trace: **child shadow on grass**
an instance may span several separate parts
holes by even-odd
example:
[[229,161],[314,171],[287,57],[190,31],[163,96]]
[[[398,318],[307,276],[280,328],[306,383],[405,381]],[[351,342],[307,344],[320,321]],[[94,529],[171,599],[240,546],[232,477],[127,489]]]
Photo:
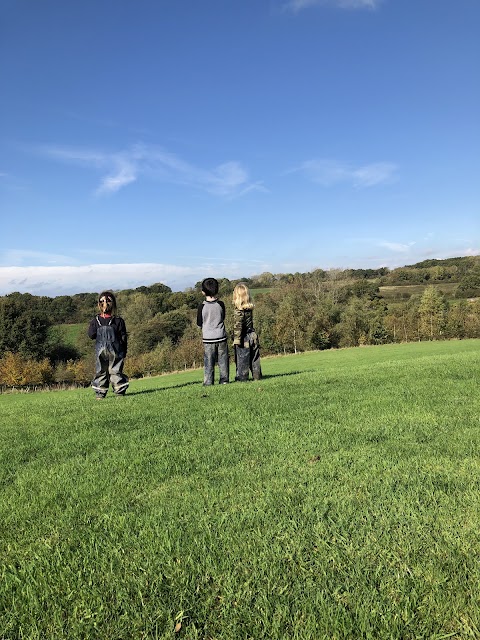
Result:
[[312,372],[315,370],[313,369],[310,369],[306,370],[301,370],[283,373],[273,374],[263,374],[262,376],[262,380],[265,380],[270,378],[285,377],[296,375],[300,375],[306,373]]
[[[173,389],[186,387],[194,385],[202,385],[202,381],[193,381],[164,387],[160,387],[152,389],[141,390],[137,391],[129,391],[127,395],[128,397],[132,396],[152,393],[156,393],[162,391]],[[308,369],[310,370],[294,371],[286,373],[270,374],[263,374],[261,381],[254,381],[257,383],[271,378],[286,377],[314,371],[314,369]]]
[[201,381],[193,381],[169,386],[143,390],[135,391],[129,391],[127,395],[130,396],[145,394],[152,393],[156,393],[161,391],[165,391],[171,389],[186,387],[190,386],[195,385],[201,384]]

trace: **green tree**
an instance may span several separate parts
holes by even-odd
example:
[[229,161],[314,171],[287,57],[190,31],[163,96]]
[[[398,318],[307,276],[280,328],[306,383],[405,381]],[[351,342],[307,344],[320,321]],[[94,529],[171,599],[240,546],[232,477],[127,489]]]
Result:
[[445,334],[447,305],[444,296],[440,294],[436,288],[432,286],[427,286],[421,297],[418,311],[419,315],[419,328],[421,337],[432,340],[442,338]]
[[7,351],[18,353],[28,358],[41,359],[47,355],[48,343],[48,334],[51,322],[46,313],[37,310],[34,297],[29,294],[14,293],[0,299],[0,355]]
[[286,297],[279,305],[275,318],[274,333],[277,343],[281,344],[284,352],[289,351],[296,353],[305,349],[306,343],[306,334],[304,328],[307,324],[301,321],[302,310],[291,297]]
[[458,303],[454,304],[449,308],[446,319],[446,337],[451,338],[463,338],[467,337],[467,323],[469,311],[469,303],[464,299],[458,301]]
[[469,311],[467,316],[466,323],[467,337],[471,337],[480,338],[480,298],[469,304]]
[[315,296],[316,303],[308,327],[308,338],[311,348],[320,350],[338,347],[338,334],[335,328],[340,321],[341,313],[341,308],[337,305],[333,305],[328,297],[318,298]]
[[459,285],[456,291],[456,297],[462,297],[469,298],[480,297],[480,265],[475,265],[470,271],[461,277]]
[[263,272],[262,274],[256,275],[251,278],[254,284],[253,286],[257,288],[269,288],[275,285],[276,279],[272,273],[268,272]]
[[342,313],[341,317],[341,321],[336,328],[340,336],[340,347],[346,347],[357,346],[368,343],[369,322],[364,303],[361,299],[354,297],[350,301]]
[[71,296],[58,296],[51,301],[50,307],[51,321],[58,324],[67,323],[71,323],[75,322],[77,313],[77,306],[74,300]]
[[[273,297],[269,293],[256,297],[254,315],[254,325],[259,337],[262,350],[265,353],[277,353],[282,348],[276,341],[273,330],[275,322],[275,314],[277,305]],[[229,323],[228,329],[231,331]]]
[[153,318],[154,314],[150,304],[150,299],[148,295],[144,293],[135,293],[129,297],[123,305],[122,315],[126,323],[127,329],[133,333],[139,327]]

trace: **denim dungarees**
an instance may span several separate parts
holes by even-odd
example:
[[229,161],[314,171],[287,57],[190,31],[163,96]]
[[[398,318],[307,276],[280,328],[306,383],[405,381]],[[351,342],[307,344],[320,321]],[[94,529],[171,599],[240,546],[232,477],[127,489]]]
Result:
[[115,394],[120,395],[124,394],[129,384],[128,378],[123,372],[125,357],[123,348],[116,335],[115,329],[112,325],[113,318],[111,318],[108,325],[101,325],[97,315],[96,320],[98,325],[97,329],[95,350],[96,358],[96,366],[95,377],[92,382],[92,386],[98,396],[105,396],[111,383]]

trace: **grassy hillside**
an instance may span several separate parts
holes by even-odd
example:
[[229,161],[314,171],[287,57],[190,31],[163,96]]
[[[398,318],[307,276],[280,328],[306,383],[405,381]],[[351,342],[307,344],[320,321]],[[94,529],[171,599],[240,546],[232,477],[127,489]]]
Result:
[[55,325],[55,330],[60,336],[65,344],[71,346],[75,346],[80,335],[80,334],[85,333],[87,329],[88,323],[80,323],[78,324],[61,324]]
[[261,294],[267,294],[273,291],[273,287],[265,288],[267,287],[263,288],[252,288],[250,289],[250,293],[253,299],[258,295]]
[[381,346],[265,359],[263,382],[203,388],[201,370],[132,382],[128,397],[95,402],[92,390],[1,395],[0,534],[0,638],[110,639],[171,638],[199,639],[326,638],[475,638],[480,636],[480,517],[479,340]]

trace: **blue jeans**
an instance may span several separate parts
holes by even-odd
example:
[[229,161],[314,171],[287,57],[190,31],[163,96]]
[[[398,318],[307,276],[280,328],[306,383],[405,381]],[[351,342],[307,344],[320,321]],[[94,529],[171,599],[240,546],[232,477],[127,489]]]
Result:
[[228,345],[227,340],[217,343],[204,343],[204,385],[209,386],[214,384],[214,374],[215,364],[218,363],[219,371],[220,375],[219,384],[224,384],[229,382],[229,366]]

